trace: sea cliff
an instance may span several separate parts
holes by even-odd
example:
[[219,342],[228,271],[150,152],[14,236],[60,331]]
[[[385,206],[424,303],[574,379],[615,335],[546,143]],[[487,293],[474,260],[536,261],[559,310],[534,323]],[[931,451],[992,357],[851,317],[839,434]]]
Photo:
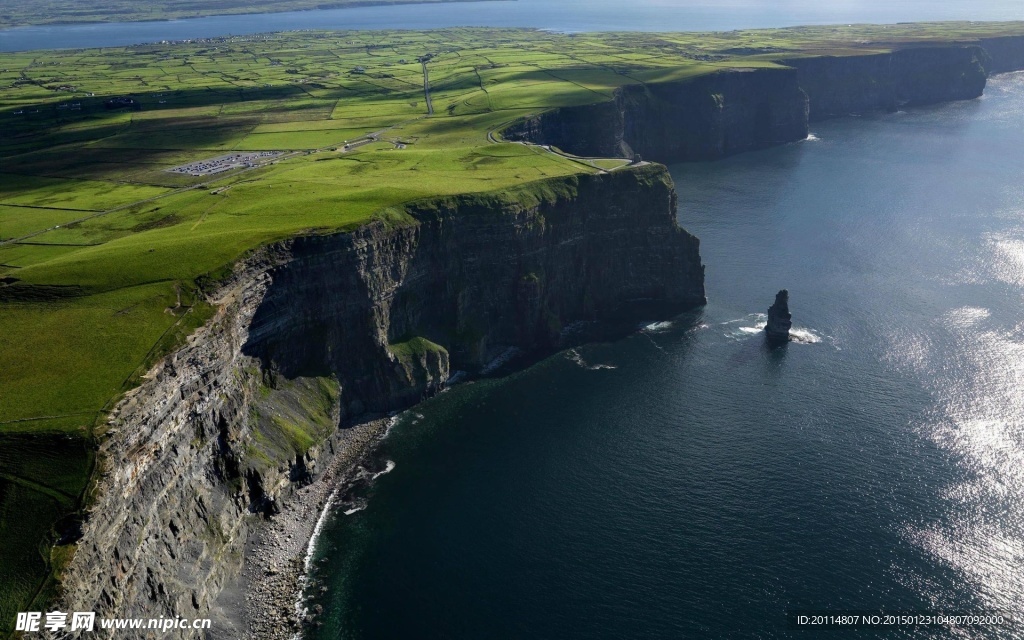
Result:
[[758,68],[721,71],[682,81],[626,86],[615,90],[613,100],[599,104],[551,110],[513,125],[502,132],[506,139],[548,144],[580,156],[631,157],[636,154],[665,163],[716,159],[743,152],[766,148],[806,138],[808,101],[794,70],[781,68]]
[[[181,349],[161,362],[114,410],[102,454],[105,465],[99,493],[63,585],[62,610],[95,611],[102,617],[206,616],[215,610],[219,592],[238,574],[250,535],[291,496],[331,467],[334,457],[355,465],[375,442],[357,426],[389,411],[404,408],[441,389],[455,368],[476,374],[501,355],[513,352],[539,355],[556,349],[568,338],[566,329],[585,325],[621,327],[642,320],[668,317],[705,302],[698,240],[675,224],[676,194],[665,167],[648,165],[614,172],[545,181],[502,192],[422,201],[393,212],[353,233],[300,237],[263,248],[242,262],[210,298],[220,306],[216,318],[194,334]],[[283,616],[277,626],[258,621],[250,631],[216,632],[212,636],[287,637],[290,622]]]
[[[160,362],[113,411],[102,449],[99,488],[73,562],[64,575],[61,610],[96,611],[103,617],[205,616],[217,611],[222,593],[238,574],[253,536],[309,483],[344,474],[373,448],[380,431],[362,426],[441,390],[457,369],[476,375],[509,354],[543,355],[563,346],[578,327],[615,330],[640,320],[667,317],[705,302],[698,240],[677,226],[675,190],[664,166],[642,165],[617,171],[537,182],[502,192],[426,200],[393,210],[355,232],[297,237],[256,250],[208,295],[220,311],[181,348]],[[804,139],[810,120],[863,111],[976,97],[984,88],[986,73],[1024,68],[1024,39],[1002,38],[986,42],[993,55],[973,44],[909,49],[887,54],[783,60],[789,67],[720,72],[677,82],[622,87],[605,103],[551,110],[506,128],[505,138],[549,144],[579,155],[640,156],[665,162],[712,159]],[[209,637],[287,637],[298,615],[278,611],[247,631],[222,627]]]
[[624,86],[616,90],[611,100],[590,105],[553,109],[512,124],[502,132],[506,139],[554,146],[573,155],[631,157],[635,154],[661,162],[706,161],[805,139],[810,122],[846,115],[972,99],[982,95],[989,74],[1024,69],[1024,37],[1004,37],[963,44],[908,46],[884,53],[783,57],[776,61],[785,68],[757,68],[716,72],[681,81]]
[[888,53],[864,55],[807,57],[780,60],[797,70],[800,85],[809,97],[809,118],[813,121],[845,115],[881,110],[893,111],[902,108],[978,98],[984,90],[991,59],[987,52],[979,46],[929,46],[903,49]]
[[253,320],[244,352],[260,359],[265,369],[288,378],[326,372],[341,380],[344,418],[406,407],[437,389],[454,369],[475,372],[512,349],[522,352],[549,352],[559,346],[564,327],[583,321],[636,320],[646,317],[668,317],[705,301],[697,239],[674,226],[675,193],[665,168],[649,165],[614,173],[578,176],[536,183],[497,194],[459,196],[408,205],[393,229],[379,223],[352,234],[301,238],[285,243],[290,260],[272,274],[276,286],[269,292]]
[[1024,36],[1005,36],[981,39],[977,42],[988,54],[990,62],[989,73],[1002,73],[1016,71],[1024,69]]

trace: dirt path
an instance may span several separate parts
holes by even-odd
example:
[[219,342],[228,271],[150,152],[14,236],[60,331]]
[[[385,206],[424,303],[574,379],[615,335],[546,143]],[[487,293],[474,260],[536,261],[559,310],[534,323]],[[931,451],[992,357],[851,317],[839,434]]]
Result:
[[424,78],[424,91],[428,114],[432,116],[434,112],[430,93],[429,74],[426,62],[421,62],[422,66]]

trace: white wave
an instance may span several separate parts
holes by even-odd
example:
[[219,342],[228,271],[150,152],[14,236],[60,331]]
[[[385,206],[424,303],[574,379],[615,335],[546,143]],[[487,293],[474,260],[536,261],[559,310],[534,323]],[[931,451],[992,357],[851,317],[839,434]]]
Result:
[[591,365],[585,361],[579,353],[577,349],[571,349],[566,352],[566,357],[582,368],[588,370],[613,370],[618,368],[613,365],[601,364]]
[[381,476],[391,472],[396,466],[396,462],[389,460],[386,463],[385,469],[373,474],[370,479],[371,481],[376,479]]
[[390,434],[393,428],[399,421],[400,415],[393,415],[388,418],[388,422],[383,438],[386,439]]
[[321,533],[326,521],[327,516],[337,497],[338,489],[335,489],[330,495],[323,508],[308,542],[304,560],[304,571],[308,574],[312,565],[315,548],[316,543]]
[[757,334],[763,331],[767,323],[767,315],[762,313],[752,314],[745,317],[720,323],[720,326],[726,326],[726,336],[734,340],[747,340],[753,335]]
[[753,313],[755,314],[750,314],[742,318],[731,320],[720,323],[722,325],[741,324],[739,323],[748,324],[752,322],[761,324],[762,328],[767,322],[767,313]]
[[[767,314],[757,313],[745,317],[720,323],[720,326],[726,327],[726,336],[734,340],[746,340],[763,332],[767,324]],[[822,342],[825,337],[810,329],[803,327],[793,327],[790,331],[790,338],[792,342],[803,344],[814,344]]]
[[643,326],[643,331],[654,332],[659,332],[666,331],[672,328],[673,324],[671,321],[659,321],[661,322],[656,322]]
[[[316,545],[325,525],[328,514],[335,502],[339,489],[335,489],[328,498],[321,512],[307,545],[303,563],[303,572],[299,579],[300,583],[299,594],[295,604],[295,612],[300,620],[305,619],[309,609],[303,604],[304,594],[312,567]],[[293,635],[293,640],[299,640],[303,637],[301,631]]]
[[822,341],[822,337],[810,330],[805,328],[792,328],[790,331],[790,335],[791,341],[806,344],[815,344]]

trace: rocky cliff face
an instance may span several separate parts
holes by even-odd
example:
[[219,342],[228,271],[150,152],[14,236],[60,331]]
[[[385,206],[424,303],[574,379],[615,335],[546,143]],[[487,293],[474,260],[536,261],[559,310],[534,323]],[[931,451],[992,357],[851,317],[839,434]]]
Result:
[[986,51],[990,58],[989,73],[1000,73],[1016,71],[1024,69],[1024,36],[1006,36],[1002,37],[988,38],[979,40],[979,44]]
[[576,155],[591,156],[631,157],[636,154],[665,163],[716,159],[743,152],[770,147],[807,138],[807,97],[798,84],[797,75],[792,69],[760,68],[726,71],[700,76],[686,81],[626,86],[616,90],[613,101],[587,106],[561,108],[547,112],[506,129],[503,134],[507,139],[549,144]]
[[554,109],[510,126],[503,133],[506,139],[550,145],[580,156],[631,157],[634,153],[663,163],[712,160],[747,151],[770,147],[807,138],[809,121],[871,111],[896,109],[980,97],[990,73],[1024,69],[1024,37],[989,38],[976,44],[910,47],[883,54],[790,58],[778,60],[789,69],[768,68],[727,71],[701,76],[687,81],[626,86],[616,90],[613,100],[598,104]]
[[[379,224],[350,235],[304,238],[289,243],[290,263],[274,272],[275,285],[254,318],[245,352],[261,359],[265,367],[289,377],[330,373],[342,381],[345,416],[405,407],[436,388],[451,370],[477,371],[509,349],[546,352],[558,346],[562,328],[579,321],[665,317],[704,302],[703,275],[696,239],[674,225],[675,194],[665,168],[650,165],[634,170],[561,179],[493,195],[455,197],[409,206],[410,223],[389,231]],[[414,357],[399,364],[395,353]]]
[[336,426],[365,414],[407,407],[443,386],[453,368],[476,372],[508,349],[542,354],[559,346],[565,328],[581,321],[623,321],[667,317],[704,302],[703,272],[696,239],[675,223],[676,196],[666,169],[650,165],[608,174],[580,176],[529,185],[500,194],[457,197],[418,203],[354,233],[298,238],[261,250],[239,267],[218,296],[221,311],[116,408],[103,452],[106,467],[99,495],[64,583],[61,610],[97,611],[101,617],[205,616],[225,582],[238,570],[248,529],[256,519],[272,516],[280,502],[323,468],[345,431]]
[[813,121],[839,116],[881,110],[890,110],[979,97],[984,90],[990,58],[980,46],[966,45],[961,46],[919,47],[898,50],[891,53],[869,55],[786,59],[781,62],[798,70],[799,85],[806,91],[810,101],[809,117]]

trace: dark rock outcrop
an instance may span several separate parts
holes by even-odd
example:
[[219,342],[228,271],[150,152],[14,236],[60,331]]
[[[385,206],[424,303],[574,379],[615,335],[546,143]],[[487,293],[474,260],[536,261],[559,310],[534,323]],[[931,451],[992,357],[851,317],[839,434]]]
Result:
[[774,303],[768,310],[768,314],[767,323],[765,328],[767,340],[771,343],[784,343],[790,341],[790,330],[792,326],[792,316],[789,310],[788,302],[789,298],[788,290],[783,289],[777,293]]
[[844,56],[825,56],[785,59],[779,61],[798,70],[799,85],[808,94],[810,105],[809,116],[811,121],[881,110],[893,111],[901,108],[977,98],[982,94],[987,80],[987,68],[992,63],[985,50],[975,45],[908,47],[888,53]]
[[977,98],[983,93],[989,73],[1024,69],[1024,37],[989,38],[974,44],[908,46],[886,53],[840,56],[814,56],[779,59],[787,67],[721,71],[682,81],[628,85],[615,90],[612,100],[596,104],[553,109],[514,124],[502,131],[505,139],[550,145],[575,155],[630,158],[637,154],[663,163],[712,160],[807,138],[809,122],[833,117]]
[[[704,302],[704,276],[696,238],[676,226],[676,194],[665,167],[648,165],[601,175],[569,176],[492,194],[444,198],[413,204],[355,232],[292,239],[255,252],[214,297],[220,309],[216,317],[158,365],[111,413],[99,492],[63,584],[61,610],[96,611],[100,617],[207,617],[224,585],[238,572],[251,524],[276,513],[300,485],[320,475],[333,458],[372,444],[352,441],[352,430],[337,426],[362,414],[408,407],[443,386],[454,367],[475,373],[508,349],[543,354],[560,346],[564,328],[579,321],[622,322],[668,317]],[[118,638],[149,637],[120,630]]]
[[503,132],[504,138],[551,145],[575,155],[631,158],[636,154],[663,163],[717,159],[743,152],[775,146],[807,137],[807,97],[798,85],[797,74],[789,68],[759,68],[717,72],[682,81],[623,86],[615,91],[613,100],[599,104],[555,109],[513,125]]
[[[643,317],[668,317],[704,302],[703,273],[696,239],[675,225],[676,195],[665,168],[651,165],[607,174],[572,176],[491,195],[468,195],[410,205],[405,211],[410,220],[393,230],[378,222],[352,234],[302,238],[286,243],[289,261],[269,273],[275,284],[255,316],[245,351],[286,377],[329,373],[341,379],[346,415],[402,408],[437,389],[451,370],[478,371],[509,350],[545,353],[559,347],[562,328],[577,322],[598,320],[631,323]],[[413,338],[420,344],[418,373],[397,364],[389,345],[404,344]]]
[[990,63],[987,69],[990,74],[1001,73],[1024,70],[1024,36],[1006,36],[981,39],[979,43],[989,56]]

